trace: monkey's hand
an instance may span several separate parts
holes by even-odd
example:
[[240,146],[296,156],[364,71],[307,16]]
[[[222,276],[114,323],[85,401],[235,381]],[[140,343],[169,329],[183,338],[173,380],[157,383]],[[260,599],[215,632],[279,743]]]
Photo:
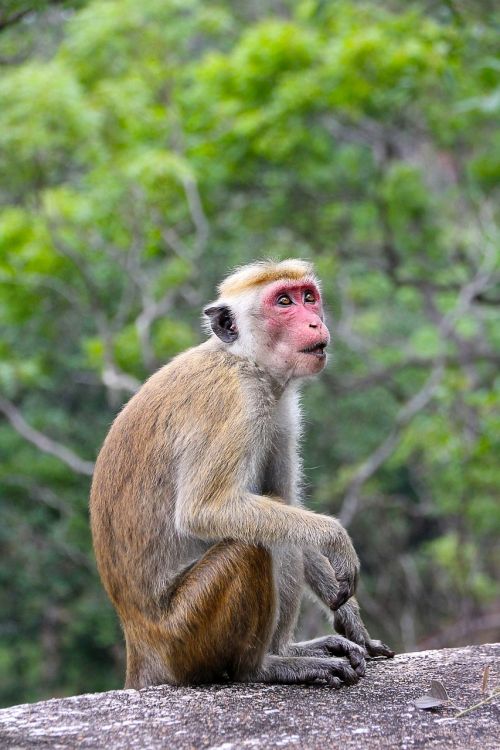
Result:
[[339,524],[339,530],[335,546],[326,551],[326,555],[333,569],[338,586],[338,590],[335,597],[329,604],[330,608],[334,611],[338,609],[350,599],[354,594],[356,590],[359,578],[360,566],[359,560],[347,531]]
[[315,548],[309,548],[304,551],[304,573],[307,584],[322,603],[328,607],[333,613],[335,630],[341,635],[360,646],[368,657],[376,657],[381,656],[390,658],[394,655],[394,651],[380,641],[371,638],[362,620],[357,601],[354,596],[341,606],[338,605],[339,593],[339,583],[333,567],[336,563],[340,567],[342,560],[331,563],[329,559]]

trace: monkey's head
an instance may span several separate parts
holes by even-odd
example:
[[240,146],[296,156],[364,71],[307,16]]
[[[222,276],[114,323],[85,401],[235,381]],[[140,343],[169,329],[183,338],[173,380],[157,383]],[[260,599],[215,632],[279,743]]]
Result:
[[248,357],[279,379],[301,378],[317,374],[324,368],[326,361],[326,348],[331,338],[323,319],[322,301],[318,282],[309,263],[298,260],[289,260],[278,263],[267,261],[250,264],[238,269],[219,286],[219,299],[203,310],[209,321],[211,330],[224,347],[238,355]]

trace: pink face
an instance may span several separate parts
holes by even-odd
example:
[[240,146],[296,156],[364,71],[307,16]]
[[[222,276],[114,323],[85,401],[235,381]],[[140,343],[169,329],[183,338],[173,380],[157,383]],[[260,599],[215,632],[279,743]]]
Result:
[[294,377],[302,377],[316,374],[322,370],[326,362],[325,349],[330,339],[329,332],[323,321],[323,313],[321,297],[318,289],[313,282],[277,281],[266,288],[261,302],[265,326],[269,336],[268,344],[273,354],[274,367]]

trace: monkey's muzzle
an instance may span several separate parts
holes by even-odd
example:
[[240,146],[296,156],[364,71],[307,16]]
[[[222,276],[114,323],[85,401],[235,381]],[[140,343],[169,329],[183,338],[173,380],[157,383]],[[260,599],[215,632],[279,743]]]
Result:
[[327,342],[319,342],[319,343],[312,345],[301,350],[300,349],[301,353],[310,354],[320,359],[324,359],[326,356],[326,352]]

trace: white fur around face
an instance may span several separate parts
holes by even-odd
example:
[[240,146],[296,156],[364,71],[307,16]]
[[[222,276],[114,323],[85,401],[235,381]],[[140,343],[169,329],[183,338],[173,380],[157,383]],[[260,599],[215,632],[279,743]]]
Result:
[[211,330],[210,322],[206,317],[203,321],[203,326],[207,333],[211,334],[213,340],[229,352],[252,361],[257,361],[259,345],[259,339],[257,335],[258,323],[255,318],[262,289],[253,289],[236,295],[232,295],[228,298],[219,298],[209,306],[227,306],[234,316],[238,331],[238,338],[232,343],[221,342]]

